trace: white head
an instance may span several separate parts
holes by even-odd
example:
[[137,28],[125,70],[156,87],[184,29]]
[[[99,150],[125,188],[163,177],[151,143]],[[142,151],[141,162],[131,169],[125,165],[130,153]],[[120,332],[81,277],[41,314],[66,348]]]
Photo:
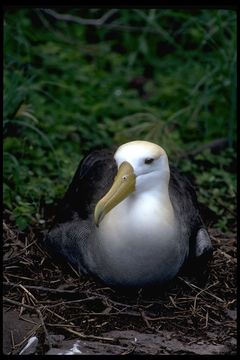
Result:
[[163,148],[156,144],[151,142],[145,141],[141,141],[137,140],[124,144],[118,148],[114,156],[115,159],[119,168],[124,161],[128,162],[133,167],[134,173],[136,177],[136,191],[142,191],[150,189],[155,186],[159,187],[162,181],[168,186],[169,179],[170,173],[167,154]]
[[111,188],[107,194],[99,201],[95,209],[95,221],[97,225],[105,215],[116,205],[132,193],[142,193],[148,191],[167,191],[169,180],[169,168],[167,155],[163,148],[156,144],[145,141],[133,141],[120,146],[117,150],[114,157],[118,166],[118,172]]

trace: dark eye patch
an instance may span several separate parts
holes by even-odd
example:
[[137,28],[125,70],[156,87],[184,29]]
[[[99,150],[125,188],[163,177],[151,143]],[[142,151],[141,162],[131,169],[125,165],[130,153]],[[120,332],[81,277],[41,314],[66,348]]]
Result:
[[147,158],[144,160],[145,164],[150,164],[155,160],[152,158]]

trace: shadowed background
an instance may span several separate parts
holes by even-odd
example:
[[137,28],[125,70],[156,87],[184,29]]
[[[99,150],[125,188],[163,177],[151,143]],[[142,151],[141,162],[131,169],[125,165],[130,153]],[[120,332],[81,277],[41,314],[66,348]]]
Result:
[[209,223],[224,231],[234,231],[236,224],[236,182],[235,171],[236,111],[236,13],[231,10],[209,9],[205,10],[139,9],[6,9],[4,16],[4,116],[3,127],[4,139],[3,196],[5,212],[23,231],[29,225],[36,225],[45,228],[57,202],[63,195],[82,157],[93,148],[110,147],[116,148],[119,144],[136,139],[146,139],[157,143],[165,148],[171,161],[177,165],[194,180],[200,202],[210,208],[212,217]]
[[[78,338],[82,354],[236,354],[236,263],[236,84],[236,14],[234,10],[206,9],[185,10],[167,9],[74,9],[60,7],[53,9],[4,9],[4,58],[3,187],[4,216],[3,227],[3,284],[4,292],[3,327],[3,353],[8,354],[19,354],[33,334],[39,343],[27,349],[30,354],[48,354],[72,347]],[[41,247],[42,234],[50,227],[57,204],[64,194],[82,157],[94,148],[116,148],[119,144],[136,139],[150,140],[164,147],[173,163],[194,182],[214,249],[213,258],[202,279],[179,275],[167,289],[157,289],[153,293],[123,294],[79,274],[68,263],[60,264]]]

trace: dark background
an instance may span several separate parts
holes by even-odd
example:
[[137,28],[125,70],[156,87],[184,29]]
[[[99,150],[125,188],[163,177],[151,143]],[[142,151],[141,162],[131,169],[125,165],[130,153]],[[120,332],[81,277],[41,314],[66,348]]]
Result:
[[135,139],[146,139],[157,143],[166,149],[171,162],[176,164],[194,181],[200,202],[209,207],[214,216],[208,220],[211,225],[225,232],[236,230],[236,156],[235,152],[236,132],[236,12],[231,10],[211,9],[182,10],[172,9],[30,9],[5,9],[4,20],[4,95],[3,196],[5,213],[22,231],[30,225],[45,228],[57,202],[63,195],[81,158],[91,149],[104,147],[115,148],[120,144]]

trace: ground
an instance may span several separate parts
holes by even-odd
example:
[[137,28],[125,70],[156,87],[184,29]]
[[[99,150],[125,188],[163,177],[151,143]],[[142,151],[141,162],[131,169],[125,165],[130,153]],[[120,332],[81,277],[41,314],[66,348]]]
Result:
[[[69,264],[61,264],[48,254],[42,245],[42,235],[40,229],[30,228],[25,232],[20,232],[6,216],[3,225],[4,234],[3,257],[3,296],[3,352],[10,355],[22,353],[46,354],[73,353],[74,348],[78,354],[221,354],[236,354],[236,234],[224,233],[213,229],[209,230],[214,249],[213,257],[208,266],[208,275],[204,280],[182,273],[164,289],[152,289],[129,293],[112,289],[93,279],[77,274]],[[33,344],[25,349],[30,338]]]

